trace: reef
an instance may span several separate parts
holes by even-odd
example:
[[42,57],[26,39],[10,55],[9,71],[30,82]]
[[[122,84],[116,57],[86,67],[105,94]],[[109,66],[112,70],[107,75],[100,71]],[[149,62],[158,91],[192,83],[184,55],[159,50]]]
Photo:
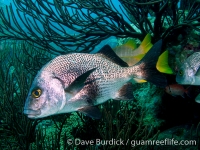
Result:
[[[166,75],[169,83],[175,83],[175,75],[178,69],[186,58],[193,53],[200,50],[199,42],[200,26],[200,2],[196,0],[195,1],[183,0],[119,0],[119,7],[115,5],[112,0],[97,0],[93,1],[77,0],[67,0],[69,1],[57,0],[52,1],[46,0],[13,0],[13,3],[8,6],[2,6],[0,10],[0,82],[0,149],[7,150],[7,149],[34,150],[49,149],[56,150],[76,149],[80,150],[85,149],[95,150],[130,149],[185,149],[183,148],[200,149],[199,138],[200,105],[194,102],[194,97],[176,97],[166,94],[163,88],[159,88],[149,83],[135,84],[133,88],[133,92],[135,99],[132,101],[120,101],[110,100],[103,104],[98,106],[103,115],[101,120],[94,120],[78,113],[65,114],[34,120],[29,119],[23,113],[24,104],[28,91],[37,72],[44,64],[56,56],[73,52],[91,52],[102,41],[107,39],[112,36],[117,37],[119,45],[123,44],[128,38],[134,38],[139,44],[148,32],[151,34],[153,43],[162,38],[163,42],[163,51],[168,48],[170,65],[174,72],[174,75]],[[175,146],[168,143],[168,145],[160,145],[144,143],[137,144],[134,142],[164,140],[166,139],[183,140],[196,143],[186,143],[187,145]],[[113,142],[119,140],[123,140],[122,145],[114,144],[87,144],[86,141],[95,141],[96,139]],[[200,93],[198,86],[193,88],[194,93]]]
[[[98,44],[103,40],[111,36],[126,38],[128,37],[137,38],[142,40],[147,33],[151,33],[153,37],[153,42],[154,42],[162,38],[164,46],[176,42],[180,34],[183,38],[192,30],[199,30],[199,1],[180,0],[159,0],[147,1],[149,0],[135,1],[119,0],[119,6],[115,6],[111,0],[106,1],[102,0],[91,1],[73,0],[66,1],[58,0],[53,1],[43,0],[37,0],[34,2],[30,0],[14,0],[12,4],[1,9],[0,18],[2,23],[0,26],[1,40],[11,39],[22,40],[29,42],[34,42],[39,47],[45,48],[49,51],[57,54],[77,51],[88,52],[92,50]],[[135,28],[132,27],[133,24]]]

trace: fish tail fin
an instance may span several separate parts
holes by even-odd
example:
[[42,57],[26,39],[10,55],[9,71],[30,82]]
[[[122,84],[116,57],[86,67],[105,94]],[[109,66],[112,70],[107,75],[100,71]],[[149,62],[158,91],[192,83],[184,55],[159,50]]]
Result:
[[173,72],[171,68],[169,67],[168,62],[168,50],[165,51],[159,56],[158,61],[156,65],[157,70],[163,73],[169,74],[173,74]]
[[138,69],[140,70],[136,71],[136,75],[141,79],[147,80],[147,81],[152,83],[158,86],[162,87],[166,87],[167,83],[166,77],[156,69],[156,64],[158,60],[158,58],[160,54],[162,44],[162,40],[158,40],[149,51],[137,64],[132,67],[135,68],[140,68]]
[[139,50],[143,53],[141,54],[146,54],[151,48],[153,45],[151,42],[151,35],[148,33],[145,37],[142,42],[138,48],[139,49],[141,49]]
[[193,96],[193,92],[194,88],[193,90],[192,86],[188,86],[185,90],[185,94],[190,98],[191,98],[195,97]]

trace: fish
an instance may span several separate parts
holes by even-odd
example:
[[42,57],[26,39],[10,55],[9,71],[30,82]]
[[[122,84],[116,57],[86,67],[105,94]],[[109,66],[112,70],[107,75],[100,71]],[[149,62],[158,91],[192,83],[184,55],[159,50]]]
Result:
[[38,72],[33,81],[27,96],[24,107],[24,113],[28,118],[35,119],[63,113],[80,112],[94,119],[101,119],[101,113],[97,106],[111,99],[118,100],[134,100],[132,79],[135,77],[139,79],[144,79],[158,86],[163,87],[167,85],[166,77],[156,69],[156,63],[160,54],[162,44],[162,40],[158,40],[140,62],[132,66],[127,66],[129,65],[117,56],[109,45],[105,45],[99,52],[94,54],[84,53],[72,53],[64,55],[59,55],[43,66]]
[[183,95],[187,94],[185,95],[189,95],[188,87],[186,90],[182,85],[176,84],[171,84],[165,87],[165,92],[175,97],[178,96],[180,96],[184,98],[186,97]]
[[130,66],[132,66],[141,60],[150,49],[153,45],[151,42],[151,35],[148,33],[143,40],[139,47],[138,48],[136,43],[133,39],[129,39],[125,44],[118,46],[114,48],[113,49],[116,54],[124,61]]
[[200,52],[195,52],[186,59],[183,64],[178,71],[178,73],[176,75],[176,81],[178,84],[189,85],[200,85],[200,68],[199,70],[200,64]]
[[[139,47],[138,48],[136,42],[132,39],[130,39],[124,44],[114,48],[113,49],[116,54],[117,55],[125,62],[130,66],[134,65],[135,64],[141,60],[151,48],[153,45],[151,42],[151,35],[148,33],[145,37],[141,43]],[[156,62],[156,67],[158,71],[167,74],[173,74],[173,72],[168,63],[168,50],[165,50],[159,57],[157,63]],[[146,80],[134,78],[135,83],[142,83],[147,82]]]

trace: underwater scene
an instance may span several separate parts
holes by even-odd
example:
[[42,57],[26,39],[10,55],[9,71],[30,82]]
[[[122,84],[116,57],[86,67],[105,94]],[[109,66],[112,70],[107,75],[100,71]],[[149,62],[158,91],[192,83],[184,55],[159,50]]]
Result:
[[71,0],[0,0],[0,114],[0,150],[200,150],[200,145],[200,9],[200,0],[194,0]]

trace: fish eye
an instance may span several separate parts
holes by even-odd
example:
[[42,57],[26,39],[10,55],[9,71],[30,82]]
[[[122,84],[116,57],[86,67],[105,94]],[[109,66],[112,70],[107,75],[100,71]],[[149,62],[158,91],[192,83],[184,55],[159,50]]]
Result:
[[179,73],[180,76],[184,75],[183,74],[183,70],[180,70]]
[[32,97],[35,98],[39,98],[41,96],[42,92],[42,90],[38,88],[38,89],[33,90],[31,94]]

